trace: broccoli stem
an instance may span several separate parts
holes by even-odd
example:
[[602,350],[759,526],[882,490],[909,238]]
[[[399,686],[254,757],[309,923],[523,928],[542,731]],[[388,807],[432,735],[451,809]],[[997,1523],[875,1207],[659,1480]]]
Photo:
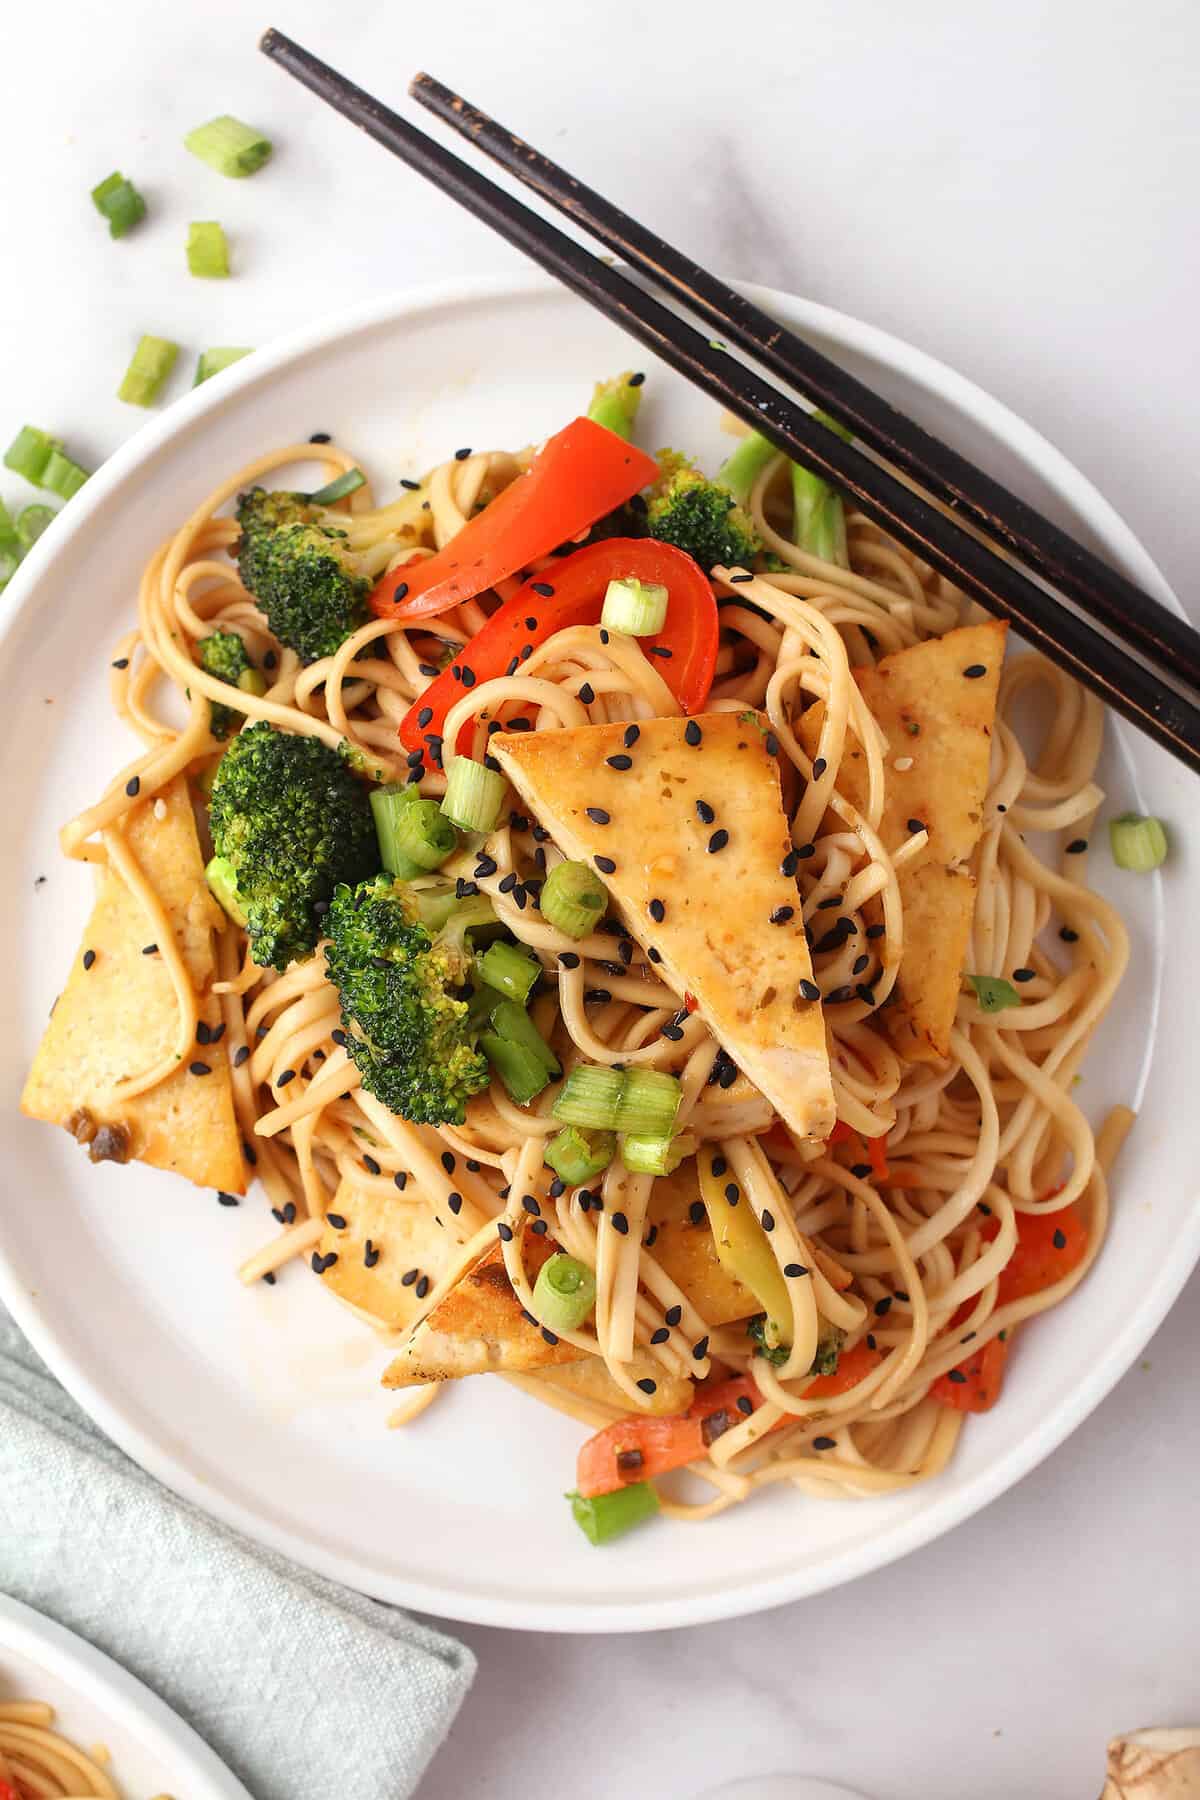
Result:
[[719,484],[731,493],[739,505],[746,507],[753,487],[762,471],[779,453],[774,446],[758,432],[752,431],[743,437],[719,470],[716,478]]
[[628,371],[618,377],[596,384],[587,417],[627,441],[631,440],[641,398],[641,380],[636,380]]
[[[813,556],[843,568],[849,568],[844,508],[840,494],[824,479],[802,465],[793,462],[791,469],[793,504],[793,537],[798,547]],[[813,415],[827,428],[849,442],[853,435],[822,411]]]

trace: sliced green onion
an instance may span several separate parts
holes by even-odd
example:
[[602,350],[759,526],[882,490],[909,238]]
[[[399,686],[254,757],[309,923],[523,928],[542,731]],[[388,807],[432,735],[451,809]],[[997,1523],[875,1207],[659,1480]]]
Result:
[[496,825],[508,785],[502,775],[462,755],[456,756],[449,769],[442,810],[452,822],[467,831],[491,832]]
[[1154,870],[1163,863],[1168,853],[1169,844],[1163,823],[1157,817],[1140,815],[1131,812],[1119,816],[1110,821],[1109,828],[1111,852],[1117,866],[1127,871],[1146,872]]
[[524,1045],[503,1038],[493,1031],[480,1034],[479,1046],[502,1081],[510,1097],[519,1105],[527,1104],[545,1089],[551,1078],[542,1057]]
[[119,172],[115,172],[91,190],[91,198],[98,211],[107,220],[111,237],[118,238],[124,235],[145,216],[146,208],[145,201],[134,185]]
[[549,1077],[557,1077],[561,1072],[561,1066],[554,1052],[538,1030],[524,1007],[516,1002],[506,999],[500,1001],[493,1007],[490,1017],[492,1032],[506,1042],[519,1045],[541,1059]]
[[[793,502],[793,535],[797,545],[811,555],[842,567],[849,567],[844,509],[840,493],[821,476],[799,464],[793,463],[791,467]],[[854,435],[822,411],[813,416],[825,427],[847,442]]]
[[577,1330],[585,1322],[595,1303],[596,1283],[593,1271],[584,1263],[564,1253],[558,1253],[548,1258],[539,1272],[533,1291],[534,1309],[540,1321],[552,1331]]
[[675,1135],[627,1134],[620,1141],[621,1156],[626,1168],[632,1172],[663,1176],[673,1173],[685,1159],[695,1153],[698,1141],[691,1133],[682,1132]]
[[627,441],[631,440],[642,394],[642,382],[633,382],[630,371],[595,386],[587,417]]
[[370,799],[382,865],[387,872],[406,880],[423,871],[400,849],[396,831],[400,816],[420,797],[417,787],[398,784],[392,784],[371,790]]
[[586,1499],[575,1491],[566,1496],[571,1502],[573,1517],[593,1545],[601,1546],[624,1534],[657,1513],[660,1505],[657,1491],[651,1483],[641,1481],[602,1495]]
[[316,505],[327,505],[339,500],[365,485],[367,479],[361,469],[353,468],[343,473],[318,490],[309,495],[309,502]]
[[220,173],[230,178],[242,178],[253,174],[268,160],[272,149],[271,142],[259,132],[229,115],[222,115],[189,132],[183,139],[186,148]]
[[616,1152],[616,1138],[613,1132],[606,1130],[589,1132],[570,1124],[552,1139],[544,1151],[544,1161],[568,1187],[582,1186],[606,1169]]
[[243,692],[251,694],[257,697],[262,697],[267,692],[267,684],[266,679],[262,671],[253,667],[241,671],[237,679],[236,686]]
[[4,455],[3,461],[6,466],[36,486],[41,485],[42,476],[53,452],[62,448],[61,443],[40,429],[26,425],[22,427]]
[[66,501],[79,491],[89,478],[89,472],[63,453],[61,449],[55,448],[51,453],[42,474],[40,485]]
[[250,348],[240,347],[218,347],[203,351],[198,359],[193,386],[197,386],[251,353]]
[[0,590],[7,586],[19,565],[21,559],[17,549],[0,548]]
[[779,454],[775,446],[759,433],[752,431],[744,435],[719,470],[716,477],[717,483],[731,493],[738,504],[745,507],[748,503],[753,486],[765,467]]
[[178,354],[178,345],[169,340],[151,335],[142,335],[116,396],[127,403],[145,407],[153,405],[171,372]]
[[[484,894],[459,899],[454,884],[448,882],[436,888],[411,887],[408,896],[422,922],[432,935],[444,935],[447,941],[461,947],[469,931],[497,925],[490,899]],[[488,996],[488,1007],[494,1004],[494,997]]]
[[666,620],[669,602],[669,590],[661,584],[641,581],[633,576],[625,579],[614,579],[608,583],[603,604],[601,623],[608,630],[635,637],[654,635],[662,630]]
[[407,861],[420,871],[427,872],[439,867],[456,849],[458,841],[457,833],[434,799],[418,798],[395,808],[392,821],[392,839],[398,861]]
[[491,988],[520,1004],[525,1005],[542,971],[540,962],[525,949],[504,941],[491,944],[478,960],[477,969],[484,982]]
[[23,552],[16,524],[12,518],[5,503],[0,498],[0,548],[12,551],[19,556]]
[[616,1125],[618,1109],[625,1078],[622,1072],[615,1069],[581,1063],[570,1072],[553,1105],[554,1116],[566,1123],[601,1130],[612,1130]]
[[996,1013],[1021,1005],[1021,998],[1014,986],[1006,979],[968,973],[966,978],[974,989],[981,1011],[988,1013]]
[[539,899],[541,913],[545,923],[579,941],[592,933],[606,910],[608,902],[607,891],[599,877],[586,863],[566,860],[555,866],[545,880]]
[[246,916],[237,890],[236,873],[229,859],[215,855],[206,866],[205,875],[208,887],[227,915],[240,927],[246,926]]
[[189,223],[186,254],[189,271],[193,276],[203,278],[225,278],[230,274],[226,234],[218,221],[201,221]]
[[619,1132],[631,1133],[636,1137],[665,1135],[670,1131],[680,1104],[682,1091],[678,1079],[661,1071],[634,1068],[624,1074],[615,1123]]
[[28,550],[44,532],[56,517],[55,509],[43,503],[31,503],[23,508],[16,520],[16,535],[24,551]]

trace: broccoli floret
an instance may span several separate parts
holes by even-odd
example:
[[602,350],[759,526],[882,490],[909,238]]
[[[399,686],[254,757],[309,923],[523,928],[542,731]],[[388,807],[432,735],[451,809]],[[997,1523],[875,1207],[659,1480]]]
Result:
[[[808,1371],[809,1376],[818,1377],[834,1373],[838,1366],[841,1348],[846,1335],[843,1330],[822,1320],[816,1353]],[[791,1353],[791,1346],[786,1344],[768,1345],[765,1338],[766,1314],[760,1314],[748,1322],[747,1333],[756,1344],[756,1354],[762,1356],[770,1365],[778,1367],[785,1363]]]
[[[242,677],[250,678],[258,674],[249,657],[243,640],[237,633],[218,630],[200,640],[197,646],[201,668],[209,674],[237,688]],[[217,701],[210,701],[210,728],[214,737],[223,741],[240,725],[243,715],[234,708]]]
[[717,564],[744,565],[750,562],[762,546],[751,520],[726,487],[705,477],[692,463],[674,451],[659,453],[660,477],[650,494],[646,523],[650,535],[690,553],[706,572]]
[[245,916],[255,962],[280,969],[312,952],[321,932],[321,915],[339,882],[357,882],[379,867],[379,853],[368,791],[336,753],[316,738],[289,735],[262,721],[236,735],[218,765],[212,788],[210,821],[215,851],[232,869],[238,903]]
[[315,503],[307,494],[255,487],[239,497],[236,517],[242,533],[236,552],[242,581],[264,611],[274,635],[308,663],[334,654],[347,637],[368,619],[367,602],[373,583],[402,545],[420,542],[420,496],[409,494],[392,506],[361,514],[343,513]]
[[340,995],[347,1048],[361,1072],[365,1088],[399,1117],[421,1124],[464,1123],[466,1101],[489,1084],[489,1064],[475,1045],[481,1018],[471,1008],[474,955],[465,938],[468,930],[493,918],[490,904],[482,897],[454,906],[454,888],[420,891],[383,873],[353,888],[338,886],[328,916],[326,957],[329,975]]

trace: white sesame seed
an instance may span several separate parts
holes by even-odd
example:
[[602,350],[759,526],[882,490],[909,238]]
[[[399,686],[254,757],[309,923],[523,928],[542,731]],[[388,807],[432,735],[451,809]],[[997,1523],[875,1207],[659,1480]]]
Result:
[[894,770],[899,773],[905,772],[913,767],[914,759],[910,756],[905,756],[895,760],[892,765]]
[[153,814],[156,821],[161,822],[167,818],[167,806],[165,800],[161,797],[157,797],[154,803]]

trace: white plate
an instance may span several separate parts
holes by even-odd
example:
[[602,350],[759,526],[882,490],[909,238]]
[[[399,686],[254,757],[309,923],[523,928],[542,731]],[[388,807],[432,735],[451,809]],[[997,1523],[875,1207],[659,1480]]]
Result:
[[247,1792],[196,1733],[155,1694],[91,1644],[33,1610],[0,1594],[0,1701],[34,1699],[48,1702],[56,1711],[54,1727],[91,1754],[101,1745],[110,1753],[109,1772],[129,1800],[167,1793],[185,1800],[251,1800]]
[[[577,1531],[564,1504],[580,1430],[500,1383],[464,1382],[409,1431],[384,1431],[389,1402],[376,1383],[384,1359],[366,1331],[294,1268],[274,1288],[240,1289],[231,1271],[271,1225],[260,1200],[224,1210],[208,1195],[141,1168],[91,1168],[65,1133],[11,1117],[25,1068],[77,944],[89,899],[88,875],[56,854],[56,826],[91,798],[131,749],[107,706],[109,646],[133,619],[138,570],[155,545],[221,477],[264,449],[326,429],[360,452],[381,488],[460,447],[535,441],[584,405],[594,378],[642,358],[588,307],[539,282],[458,284],[374,305],[259,353],[157,418],[104,467],[32,553],[8,593],[8,630],[0,646],[0,764],[7,773],[0,939],[8,948],[13,1025],[0,1034],[8,1197],[0,1230],[0,1287],[22,1326],[78,1401],[143,1466],[214,1514],[315,1569],[374,1596],[451,1617],[528,1629],[621,1630],[671,1626],[748,1612],[841,1583],[927,1542],[998,1495],[1064,1439],[1121,1375],[1167,1310],[1200,1252],[1195,1170],[1192,1000],[1200,954],[1188,917],[1187,879],[1197,837],[1194,788],[1166,756],[1125,730],[1113,734],[1101,776],[1117,810],[1140,804],[1175,823],[1175,851],[1164,878],[1120,876],[1098,843],[1094,877],[1125,906],[1135,945],[1120,1007],[1098,1036],[1080,1093],[1094,1117],[1118,1099],[1144,1108],[1119,1170],[1112,1241],[1080,1294],[1022,1338],[1001,1408],[968,1426],[952,1466],[938,1481],[902,1495],[855,1504],[818,1502],[777,1489],[701,1528],[661,1524],[599,1553]],[[1172,599],[1145,552],[1097,493],[1036,434],[960,377],[883,334],[811,304],[766,292],[764,302],[1076,528],[1155,592]],[[647,440],[720,452],[714,408],[664,371],[650,370]],[[1160,1008],[1164,972],[1178,1003]]]

